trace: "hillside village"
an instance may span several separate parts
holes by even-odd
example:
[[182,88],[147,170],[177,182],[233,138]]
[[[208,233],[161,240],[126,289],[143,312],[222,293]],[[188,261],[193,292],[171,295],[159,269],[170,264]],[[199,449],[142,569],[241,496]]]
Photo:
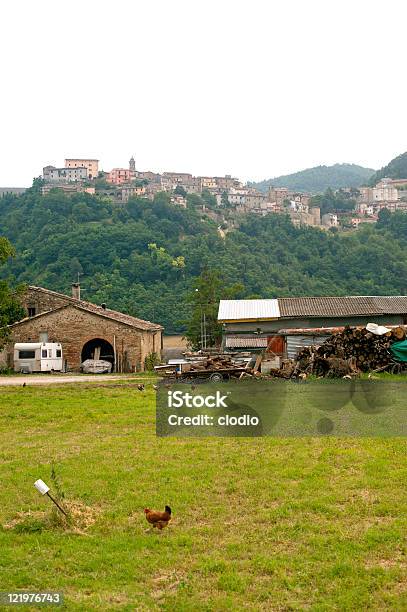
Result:
[[[288,214],[294,225],[304,225],[324,228],[355,229],[362,223],[376,223],[380,210],[385,208],[392,212],[399,210],[407,210],[407,179],[382,178],[374,187],[346,188],[337,190],[333,193],[350,202],[349,210],[322,212],[315,194],[297,192],[284,187],[269,186],[266,193],[244,184],[237,178],[230,176],[196,176],[183,172],[164,172],[142,171],[137,169],[135,160],[132,156],[127,167],[116,167],[109,171],[100,170],[98,159],[67,158],[63,167],[45,166],[42,173],[42,191],[44,195],[57,188],[67,193],[83,192],[102,195],[118,205],[126,204],[131,197],[146,198],[152,200],[158,192],[170,193],[170,200],[174,205],[186,208],[190,205],[201,208],[203,214],[214,220],[225,229],[237,226],[240,215],[249,214],[263,216],[271,214]],[[206,196],[203,201],[198,197],[202,195]]]

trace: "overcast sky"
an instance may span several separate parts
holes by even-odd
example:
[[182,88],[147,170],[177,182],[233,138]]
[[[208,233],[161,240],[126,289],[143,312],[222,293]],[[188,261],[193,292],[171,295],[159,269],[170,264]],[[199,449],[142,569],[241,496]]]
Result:
[[94,1],[2,0],[0,5],[1,101],[0,128],[0,186],[28,186],[47,164],[63,166],[65,157],[98,157],[104,170],[127,166],[131,154],[135,156],[137,170],[184,171],[199,175],[234,175],[246,180],[268,178],[321,164],[348,162],[378,168],[407,149],[405,83],[406,31],[407,5],[402,1],[350,0],[131,0]]

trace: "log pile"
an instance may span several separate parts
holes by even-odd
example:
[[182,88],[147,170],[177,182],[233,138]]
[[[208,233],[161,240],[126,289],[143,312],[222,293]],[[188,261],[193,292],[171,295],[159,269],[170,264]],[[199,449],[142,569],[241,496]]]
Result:
[[390,349],[392,342],[406,339],[406,330],[402,327],[398,327],[383,335],[375,335],[364,328],[346,327],[343,331],[333,334],[319,347],[306,347],[301,350],[294,362],[285,366],[285,368],[276,375],[286,378],[299,377],[310,374],[318,376],[335,377],[351,376],[361,372],[376,372],[390,370],[395,364]]
[[252,368],[247,363],[237,362],[231,355],[223,354],[219,354],[206,357],[197,362],[191,362],[191,364],[184,364],[182,368],[184,374],[195,374],[201,372],[202,374],[211,373],[222,372],[225,379],[229,376],[237,377],[240,381],[244,377],[253,377],[260,378],[261,376],[260,370],[263,354],[258,355]]
[[183,372],[190,372],[203,371],[201,372],[229,369],[236,369],[236,365],[229,356],[225,355],[215,355],[213,356],[208,356],[208,357],[195,362],[192,361],[190,364],[183,364]]

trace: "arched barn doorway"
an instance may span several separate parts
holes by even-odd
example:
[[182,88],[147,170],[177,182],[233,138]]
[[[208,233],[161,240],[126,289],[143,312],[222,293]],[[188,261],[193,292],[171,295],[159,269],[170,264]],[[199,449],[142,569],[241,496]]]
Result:
[[110,362],[114,367],[114,350],[111,344],[105,340],[99,338],[95,338],[85,343],[82,350],[81,357],[81,363],[88,359],[101,359]]

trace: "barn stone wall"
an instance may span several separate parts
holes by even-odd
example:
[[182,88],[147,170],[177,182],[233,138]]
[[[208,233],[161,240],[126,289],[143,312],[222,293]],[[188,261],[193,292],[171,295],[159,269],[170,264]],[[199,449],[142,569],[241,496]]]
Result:
[[[107,341],[116,348],[117,361],[121,361],[126,364],[125,371],[144,370],[144,359],[149,353],[154,352],[160,354],[161,346],[161,331],[155,332],[141,330],[107,318],[80,309],[71,304],[63,308],[33,319],[27,319],[13,326],[13,342],[37,342],[41,332],[48,332],[48,342],[61,342],[64,356],[69,370],[79,370],[81,362],[81,354],[84,344],[92,339],[99,338]],[[12,345],[9,345],[9,355],[12,355]],[[50,308],[54,308],[56,303],[49,303]]]
[[22,298],[22,305],[28,312],[28,308],[35,308],[35,314],[39,314],[48,311],[53,310],[71,302],[70,297],[65,298],[55,294],[30,287]]

